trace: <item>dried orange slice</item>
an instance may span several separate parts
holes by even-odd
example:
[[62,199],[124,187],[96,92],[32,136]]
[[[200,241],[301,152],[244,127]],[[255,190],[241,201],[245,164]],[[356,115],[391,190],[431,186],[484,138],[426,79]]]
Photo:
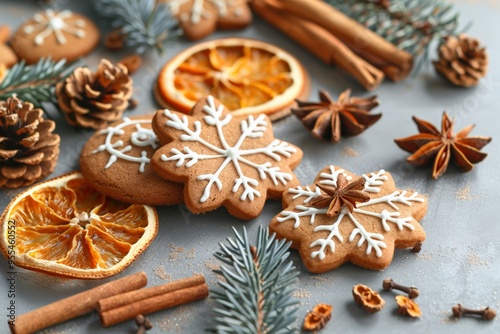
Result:
[[96,279],[115,275],[132,263],[142,251],[144,251],[155,237],[158,230],[158,217],[155,209],[149,206],[125,204],[111,199],[93,189],[77,171],[54,179],[43,182],[29,188],[14,198],[5,210],[2,216],[0,247],[9,261],[9,266],[13,262],[17,266],[60,276],[87,279]]
[[5,75],[6,75],[7,71],[6,65],[2,63],[0,63],[0,83],[2,82]]
[[196,101],[211,94],[236,115],[267,113],[273,118],[272,114],[283,116],[283,112],[289,113],[288,108],[294,104],[296,98],[307,98],[309,91],[309,79],[303,67],[296,58],[285,51],[273,45],[256,40],[240,38],[227,38],[214,40],[198,44],[185,50],[168,62],[159,74],[156,92],[157,98],[162,106],[188,113]]

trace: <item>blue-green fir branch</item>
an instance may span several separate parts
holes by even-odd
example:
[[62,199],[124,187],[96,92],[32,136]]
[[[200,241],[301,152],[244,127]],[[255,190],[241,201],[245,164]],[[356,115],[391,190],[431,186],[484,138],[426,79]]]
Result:
[[45,59],[41,58],[37,63],[28,66],[23,60],[10,68],[3,79],[0,83],[0,99],[5,100],[15,94],[20,99],[32,103],[37,107],[42,107],[42,103],[45,102],[56,104],[54,89],[56,83],[63,78],[71,66],[66,64],[66,60],[54,61],[49,58]]
[[292,296],[293,286],[297,279],[298,273],[289,258],[289,251],[290,243],[284,240],[278,241],[274,234],[269,236],[269,231],[263,227],[259,227],[256,246],[251,246],[246,229],[240,234],[233,228],[235,238],[228,238],[226,244],[220,242],[220,250],[215,253],[215,257],[224,263],[219,270],[214,271],[225,279],[218,282],[219,288],[211,291],[212,296],[219,305],[214,309],[216,326],[211,331],[221,334],[243,334],[266,333],[282,334],[294,332],[293,324],[296,320],[296,308],[298,301]]
[[456,35],[459,31],[459,13],[455,11],[452,5],[443,0],[396,0],[392,1],[356,0],[324,0],[345,14],[372,30],[400,48],[410,53],[416,58],[420,58],[416,63],[415,70],[418,71],[423,63],[429,60],[430,47],[433,41],[439,41],[445,35]]
[[155,49],[162,54],[165,50],[168,43],[176,39],[181,33],[177,20],[171,15],[170,11],[166,5],[155,0],[93,0],[95,9],[101,17],[108,20],[113,28],[121,29],[125,37],[126,45],[135,49],[139,53],[144,53],[146,50]]

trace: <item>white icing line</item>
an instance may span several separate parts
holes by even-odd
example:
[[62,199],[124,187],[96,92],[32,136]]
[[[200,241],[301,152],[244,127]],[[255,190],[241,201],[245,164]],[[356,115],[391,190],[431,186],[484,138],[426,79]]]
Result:
[[131,162],[139,163],[139,171],[143,174],[146,164],[150,163],[150,158],[147,157],[147,151],[142,151],[140,157],[136,157],[124,154],[132,150],[132,146],[128,145],[120,149],[124,144],[122,140],[118,140],[112,144],[113,136],[116,135],[124,135],[125,131],[122,129],[129,126],[135,126],[136,130],[132,133],[130,138],[133,145],[139,147],[145,147],[149,146],[155,149],[158,147],[157,138],[153,131],[154,130],[142,128],[140,124],[151,124],[151,120],[131,120],[128,118],[124,118],[123,122],[114,127],[109,127],[99,132],[101,134],[106,134],[105,142],[92,151],[92,155],[99,152],[106,151],[110,154],[110,158],[104,168],[107,169],[111,167],[118,159],[122,159]]
[[67,9],[57,13],[52,10],[48,9],[44,12],[35,14],[33,20],[36,22],[25,26],[24,31],[25,34],[30,34],[38,32],[34,39],[35,45],[43,45],[45,39],[51,35],[54,34],[58,43],[63,45],[67,43],[67,40],[64,34],[65,33],[81,38],[85,37],[86,33],[84,29],[80,29],[85,27],[85,21],[81,20],[78,20],[67,22],[68,19],[73,17],[73,13]]
[[[170,156],[164,155],[160,156],[162,161],[176,161],[176,167],[183,167],[190,168],[203,160],[225,158],[221,164],[213,174],[198,175],[196,180],[208,182],[200,199],[201,204],[210,198],[213,184],[219,191],[223,190],[220,175],[229,164],[233,165],[238,175],[231,190],[235,193],[242,189],[240,200],[247,200],[252,201],[261,195],[256,188],[259,184],[257,180],[244,174],[241,164],[251,167],[258,171],[259,178],[263,180],[269,177],[275,185],[285,184],[293,178],[291,174],[280,171],[279,166],[273,166],[272,161],[279,161],[284,157],[289,157],[296,152],[295,148],[286,143],[279,140],[274,140],[266,146],[249,149],[240,149],[245,141],[263,137],[268,128],[268,123],[264,115],[260,115],[255,118],[251,115],[240,121],[241,134],[236,143],[232,146],[228,144],[223,130],[233,119],[232,115],[224,112],[224,106],[220,104],[217,108],[213,96],[207,96],[207,103],[202,109],[204,113],[203,121],[193,121],[194,131],[189,126],[189,118],[184,114],[182,118],[166,109],[163,113],[168,120],[164,124],[184,133],[180,136],[181,141],[198,143],[214,152],[214,154],[199,154],[186,146],[181,150],[172,147]],[[202,138],[202,126],[215,127],[218,137],[213,143],[206,139]],[[268,156],[270,161],[259,164],[248,159],[248,157],[262,154]]]

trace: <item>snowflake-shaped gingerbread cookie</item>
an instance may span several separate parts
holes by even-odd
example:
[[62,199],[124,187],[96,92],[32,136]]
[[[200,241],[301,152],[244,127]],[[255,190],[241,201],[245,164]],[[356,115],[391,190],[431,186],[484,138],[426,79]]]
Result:
[[195,214],[213,210],[224,205],[232,215],[242,219],[253,219],[260,214],[267,198],[281,198],[283,192],[299,183],[292,170],[300,161],[303,154],[299,148],[286,142],[275,139],[269,118],[265,115],[242,117],[234,117],[227,108],[210,95],[195,104],[190,115],[166,110],[158,111],[153,122],[153,128],[161,143],[169,143],[156,151],[151,161],[153,167],[160,176],[170,180],[185,183],[184,198],[187,207]]
[[169,8],[172,14],[178,19],[186,37],[192,40],[197,40],[203,38],[212,33],[218,28],[223,29],[241,29],[248,25],[252,19],[252,15],[247,0],[162,0]]
[[395,248],[412,248],[422,244],[425,238],[425,233],[419,222],[424,216],[427,210],[427,199],[416,192],[397,189],[391,175],[384,170],[360,176],[365,180],[362,192],[370,196],[368,201],[356,204],[352,212],[345,205],[337,216],[328,215],[328,204],[324,207],[314,206],[310,203],[324,192],[316,185],[336,187],[338,177],[341,173],[350,181],[360,178],[338,167],[328,166],[319,173],[312,186],[290,188],[283,196],[284,210],[271,221],[270,230],[276,233],[278,237],[292,240],[292,247],[298,249],[306,267],[312,272],[321,273],[334,269],[346,262],[351,262],[368,269],[381,270],[385,268],[391,263]]

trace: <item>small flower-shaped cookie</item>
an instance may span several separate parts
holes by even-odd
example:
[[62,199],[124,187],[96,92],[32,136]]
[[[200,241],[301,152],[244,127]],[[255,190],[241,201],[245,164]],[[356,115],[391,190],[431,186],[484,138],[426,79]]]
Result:
[[178,19],[186,37],[191,40],[198,40],[207,36],[214,32],[216,28],[225,29],[241,29],[248,25],[252,19],[252,14],[247,2],[247,0],[162,0],[169,8],[172,14]]
[[[325,193],[322,189],[326,187],[338,188],[338,179],[358,184],[360,178],[338,167],[328,166],[321,171],[312,186],[290,188],[283,196],[284,210],[271,221],[270,231],[275,232],[278,237],[292,240],[292,247],[298,249],[306,267],[312,272],[320,273],[334,269],[346,262],[352,262],[365,268],[379,270],[386,268],[392,261],[395,248],[410,248],[421,244],[425,238],[425,233],[419,222],[427,211],[427,199],[415,192],[397,189],[390,174],[382,170],[375,173],[361,175],[363,186],[361,192],[369,196],[360,203],[343,204],[338,215],[329,214],[330,203],[324,203],[319,207],[316,198],[325,197]],[[332,201],[338,200],[337,196],[331,196]]]
[[189,116],[184,114],[167,110],[158,111],[153,122],[153,128],[161,143],[166,145],[157,150],[152,159],[152,166],[160,176],[173,181],[185,183],[184,196],[186,206],[195,214],[213,210],[224,205],[232,215],[242,219],[252,219],[258,216],[263,208],[266,198],[280,199],[283,192],[299,183],[291,170],[299,164],[303,154],[299,148],[286,142],[275,139],[269,118],[263,114],[256,116],[234,117],[227,108],[211,96],[197,102]]

